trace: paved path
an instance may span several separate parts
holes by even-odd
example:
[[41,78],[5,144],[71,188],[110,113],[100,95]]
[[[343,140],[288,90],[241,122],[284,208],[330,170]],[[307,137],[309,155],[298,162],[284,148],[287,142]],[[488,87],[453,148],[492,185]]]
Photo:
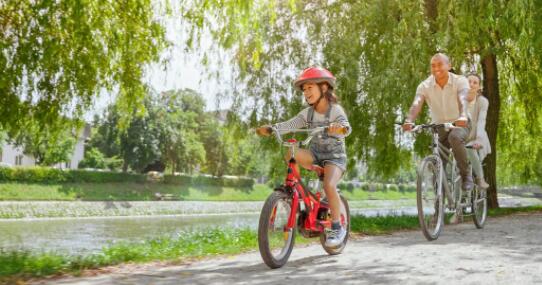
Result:
[[91,277],[77,278],[71,277],[58,280],[43,281],[38,284],[90,284],[94,285],[119,284],[264,284],[446,284],[542,284],[542,213],[537,213],[489,219],[484,230],[477,230],[471,222],[445,227],[439,239],[433,242],[427,242],[419,231],[400,232],[387,236],[378,236],[359,238],[349,243],[343,254],[336,256],[328,256],[318,244],[295,248],[286,266],[276,270],[269,270],[262,262],[258,252],[201,261],[183,265],[162,267],[154,265],[143,267],[129,267],[110,273]]

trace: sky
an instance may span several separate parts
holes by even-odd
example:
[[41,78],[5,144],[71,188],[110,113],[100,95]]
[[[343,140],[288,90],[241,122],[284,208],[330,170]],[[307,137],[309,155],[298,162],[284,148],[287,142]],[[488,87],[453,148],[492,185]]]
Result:
[[[168,59],[165,65],[161,63],[153,63],[147,68],[143,81],[149,84],[157,93],[168,90],[189,88],[194,90],[201,94],[205,100],[207,111],[230,108],[231,101],[223,95],[224,91],[229,89],[230,83],[226,78],[231,78],[233,67],[228,58],[228,53],[220,50],[219,55],[223,60],[219,62],[217,58],[209,57],[207,67],[201,63],[203,57],[201,51],[210,50],[215,44],[208,33],[202,33],[201,38],[201,45],[197,51],[186,51],[184,43],[189,35],[179,16],[170,16],[159,19],[166,25],[166,38],[172,45],[161,54],[161,59]],[[114,94],[103,90],[98,97],[92,109],[85,115],[85,119],[90,121],[95,114],[102,114],[105,108],[114,102],[115,98]],[[220,71],[222,75],[220,79],[213,78],[209,79],[209,72],[215,72]]]

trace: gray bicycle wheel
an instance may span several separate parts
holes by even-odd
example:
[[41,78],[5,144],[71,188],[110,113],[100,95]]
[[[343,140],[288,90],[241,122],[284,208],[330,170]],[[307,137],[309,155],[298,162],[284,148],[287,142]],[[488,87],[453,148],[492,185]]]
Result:
[[486,190],[479,187],[475,187],[473,191],[471,201],[472,203],[473,221],[477,229],[483,228],[487,217],[487,205]]
[[437,239],[442,229],[444,220],[444,202],[441,181],[442,181],[441,162],[439,158],[433,155],[424,158],[422,161],[418,170],[417,179],[417,206],[419,222],[424,236],[430,241]]
[[288,260],[294,246],[295,236],[295,229],[285,230],[291,210],[291,200],[289,195],[279,191],[275,191],[269,196],[264,204],[260,217],[258,231],[258,243],[261,256],[265,263],[272,269],[282,267]]

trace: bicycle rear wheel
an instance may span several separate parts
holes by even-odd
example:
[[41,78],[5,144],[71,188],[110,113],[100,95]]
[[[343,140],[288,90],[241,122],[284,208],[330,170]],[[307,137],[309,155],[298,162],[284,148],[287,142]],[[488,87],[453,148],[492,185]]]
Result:
[[269,196],[264,204],[260,217],[258,231],[258,238],[259,250],[263,260],[271,268],[278,268],[283,266],[288,260],[294,245],[295,229],[286,229],[291,210],[291,196],[281,191],[275,191]]
[[483,228],[487,217],[487,207],[486,190],[479,187],[475,186],[471,196],[472,208],[472,215],[475,226],[479,229]]
[[440,159],[434,155],[431,155],[423,159],[418,170],[417,179],[417,206],[419,222],[424,236],[430,241],[437,239],[443,227],[444,215],[444,205],[442,189],[442,174],[441,167],[442,165]]

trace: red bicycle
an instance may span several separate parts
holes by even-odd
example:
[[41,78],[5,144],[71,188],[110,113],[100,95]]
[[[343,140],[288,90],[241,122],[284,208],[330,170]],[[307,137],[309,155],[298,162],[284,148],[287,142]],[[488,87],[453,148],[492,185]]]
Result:
[[[341,224],[347,231],[346,237],[340,245],[333,248],[325,246],[326,236],[326,230],[331,228],[331,218],[330,211],[325,194],[320,186],[316,186],[313,194],[302,182],[301,177],[296,168],[295,147],[307,146],[313,137],[322,132],[327,131],[327,127],[320,127],[312,129],[280,130],[271,128],[277,139],[282,145],[289,148],[291,156],[288,165],[285,183],[281,186],[275,189],[265,202],[260,215],[258,233],[258,240],[260,253],[265,263],[271,268],[278,268],[283,266],[290,257],[294,244],[296,228],[302,236],[309,238],[320,237],[320,241],[325,251],[331,255],[340,254],[346,245],[350,229],[350,214],[347,200],[339,193],[340,198]],[[283,141],[280,132],[285,131],[294,133],[305,132],[310,135],[303,141],[298,141],[294,139]],[[318,174],[319,180],[317,184],[323,180],[324,171],[322,167],[314,165],[310,169]]]

